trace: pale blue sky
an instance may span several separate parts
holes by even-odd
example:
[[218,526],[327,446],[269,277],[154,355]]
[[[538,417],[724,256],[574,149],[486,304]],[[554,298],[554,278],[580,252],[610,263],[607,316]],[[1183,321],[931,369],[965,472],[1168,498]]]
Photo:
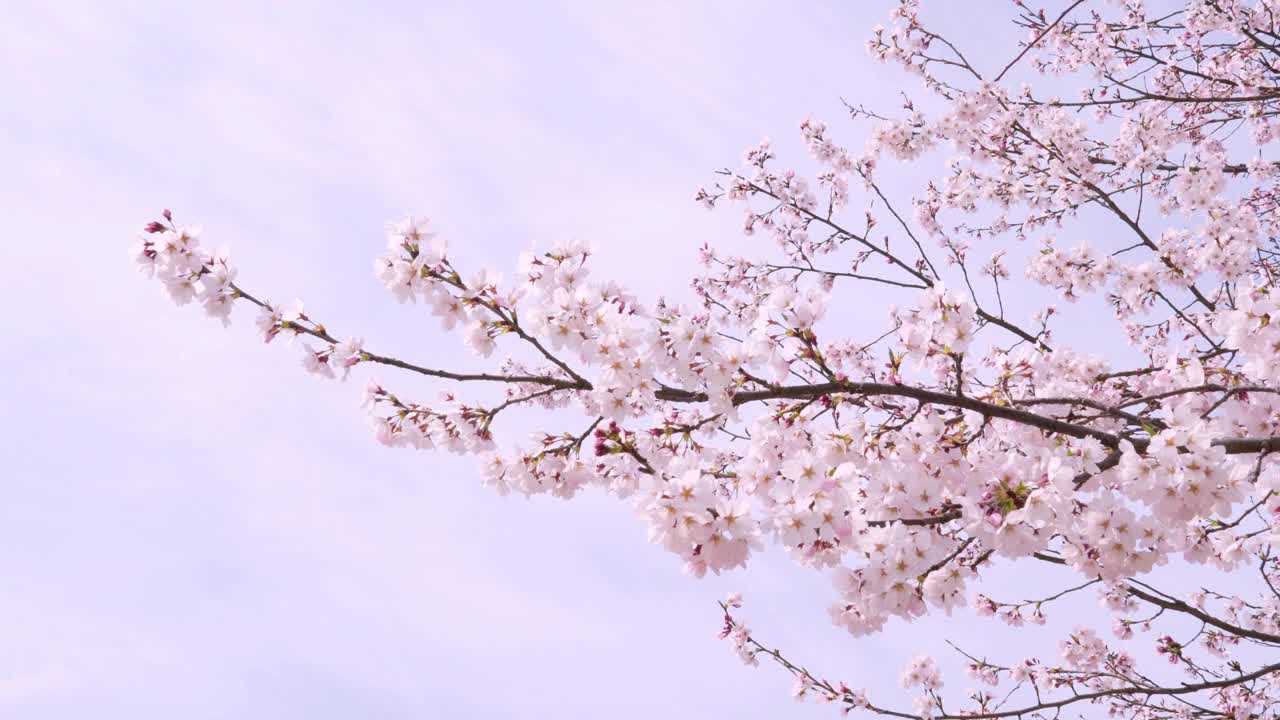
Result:
[[[653,717],[835,717],[832,708],[794,706],[788,678],[775,668],[745,669],[718,639],[715,601],[732,588],[746,592],[753,626],[815,667],[887,696],[912,649],[941,633],[979,645],[989,627],[938,618],[859,642],[830,628],[824,609],[833,596],[826,579],[770,553],[745,574],[693,582],[674,559],[648,544],[628,505],[592,493],[572,501],[503,499],[480,487],[472,459],[382,449],[373,442],[358,404],[361,383],[323,384],[303,374],[290,348],[261,346],[244,311],[225,333],[190,308],[174,308],[130,264],[125,252],[139,227],[164,207],[203,225],[210,243],[229,243],[245,286],[278,301],[300,296],[327,325],[423,363],[459,367],[472,361],[418,308],[397,306],[370,275],[385,220],[411,213],[432,216],[464,265],[512,270],[519,250],[573,236],[597,243],[600,274],[619,276],[644,297],[682,293],[697,246],[708,240],[746,247],[735,212],[707,213],[690,200],[693,189],[766,134],[799,164],[804,158],[796,127],[809,112],[842,128],[840,97],[895,107],[902,76],[867,59],[862,44],[888,3],[387,4],[379,8],[251,3],[186,4],[5,2],[0,32],[0,176],[5,352],[0,433],[8,442],[0,516],[0,716],[29,718]],[[1041,636],[1028,629],[1015,652]],[[395,377],[425,398],[429,388]]]

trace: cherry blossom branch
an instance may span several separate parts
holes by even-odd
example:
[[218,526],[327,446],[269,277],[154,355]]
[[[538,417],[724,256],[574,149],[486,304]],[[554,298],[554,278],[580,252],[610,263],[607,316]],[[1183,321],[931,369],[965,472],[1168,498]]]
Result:
[[[768,141],[747,148],[741,171],[721,170],[716,186],[693,197],[709,209],[722,200],[743,207],[743,234],[766,233],[776,254],[748,259],[702,244],[692,282],[697,304],[639,300],[618,282],[590,274],[590,248],[576,240],[524,255],[508,280],[486,269],[464,278],[423,219],[391,222],[374,274],[398,301],[418,303],[482,359],[509,333],[536,365],[508,359],[494,372],[447,371],[369,352],[359,338],[341,338],[295,306],[275,307],[241,291],[225,252],[202,247],[196,229],[174,225],[170,212],[147,226],[133,257],[180,305],[193,301],[226,325],[236,299],[258,306],[263,336],[304,336],[303,367],[328,379],[368,362],[452,382],[503,383],[504,398],[479,404],[447,391],[431,407],[404,400],[374,382],[365,392],[375,438],[389,446],[448,449],[478,456],[482,483],[498,492],[571,498],[590,488],[630,502],[651,539],[695,577],[745,568],[766,545],[780,548],[800,566],[834,576],[833,622],[856,637],[881,632],[889,622],[962,607],[995,559],[1060,564],[1076,576],[1065,589],[1032,593],[1030,623],[1046,622],[1044,603],[1098,585],[1104,605],[1064,637],[1061,667],[1031,659],[1002,667],[964,653],[978,682],[963,711],[947,707],[937,666],[925,655],[909,662],[903,686],[920,689],[911,712],[885,709],[759,645],[739,623],[725,625],[744,661],[764,652],[799,678],[798,693],[903,718],[1055,716],[1072,703],[1097,702],[1117,714],[1264,717],[1279,704],[1272,665],[1247,673],[1231,646],[1267,653],[1280,644],[1280,531],[1280,373],[1280,166],[1270,152],[1280,134],[1280,17],[1266,5],[1196,0],[1179,12],[1148,15],[1138,2],[1097,8],[1078,21],[1083,2],[1065,2],[1051,12],[1017,1],[1013,21],[1027,39],[990,83],[948,34],[924,25],[918,0],[901,0],[867,45],[871,54],[920,78],[934,102],[918,104],[904,91],[901,117],[850,105],[850,118],[872,125],[858,151],[839,145],[824,122],[808,118],[798,128],[818,173],[781,169]],[[595,418],[584,432],[539,431],[530,442],[501,445],[489,428],[497,415],[519,405]],[[878,337],[849,335],[836,291],[848,280],[895,288]],[[1106,624],[1122,640],[1156,622],[1193,622],[1155,640],[1160,657],[1189,675],[1194,684],[1169,684],[1094,631]],[[1144,582],[1155,565],[1198,563],[1248,581],[1177,598]],[[1079,332],[1109,320],[1141,365],[1116,371],[1108,358],[1057,339],[1053,327],[1065,320]],[[943,148],[950,158],[902,208],[890,201],[876,176],[887,162],[928,163]],[[1092,206],[1116,218],[1136,237],[1098,248],[1089,229],[1070,226]],[[978,611],[1017,627],[1028,604],[1001,604],[979,598]],[[973,269],[992,279],[994,309],[985,309]],[[947,281],[925,247],[931,241],[956,268]],[[1015,66],[1054,80],[1006,83]],[[874,233],[886,211],[896,225],[882,237]],[[994,251],[981,266],[972,259],[979,246]]]
[[[1172,597],[1161,597],[1134,586],[1143,584],[1131,578],[1124,588],[1126,593],[1134,597],[1166,610],[1182,613],[1191,616],[1204,623],[1226,631],[1235,635],[1274,644],[1280,643],[1280,635],[1265,633],[1234,625],[1215,617]],[[1041,553],[1034,553],[1033,556],[1041,561],[1059,565],[1067,565],[1064,559]]]
[[[582,386],[580,381],[570,381],[545,375],[504,375],[485,373],[461,373],[424,367],[395,358],[366,351],[361,351],[359,360],[398,368],[426,376],[462,382],[474,381],[549,385],[556,389],[587,389]],[[332,345],[336,345],[341,342],[329,333],[322,325],[310,327],[295,321],[282,321],[282,329],[310,336]],[[275,310],[272,306],[260,300],[233,283],[230,287],[235,293],[237,298],[241,298],[268,312]]]
[[[734,392],[731,396],[732,404],[736,406],[752,402],[780,399],[801,399],[840,394],[849,394],[867,397],[886,396],[910,398],[929,404],[954,407],[1076,438],[1092,438],[1109,447],[1118,447],[1126,438],[1110,433],[1003,405],[999,405],[967,397],[916,387],[878,383],[833,382],[808,385],[775,387],[767,390]],[[1229,454],[1247,454],[1280,450],[1280,436],[1256,438],[1215,438],[1210,441],[1211,446],[1222,447]],[[668,388],[654,394],[659,400],[684,403],[705,402],[710,398],[706,393]],[[1141,438],[1128,439],[1139,452],[1144,451],[1151,441]]]
[[[802,687],[816,688],[830,701],[836,701],[883,716],[901,718],[908,720],[994,720],[1026,716],[1049,710],[1055,710],[1078,703],[1123,696],[1159,697],[1188,695],[1246,684],[1275,673],[1280,673],[1280,663],[1265,665],[1253,671],[1228,678],[1178,686],[1128,685],[1081,693],[1057,700],[1039,700],[1033,704],[1007,711],[950,713],[909,713],[878,706],[866,701],[865,694],[853,692],[843,683],[835,685],[786,658],[779,649],[769,647],[759,642],[753,635],[748,634],[741,638],[735,638],[735,642],[749,647],[752,655],[764,654],[802,681]],[[725,627],[721,637],[728,637],[740,626],[730,612],[728,604],[722,603]]]
[[992,82],[999,83],[1003,78],[1016,64],[1068,15],[1072,11],[1084,2],[1084,0],[1076,0],[1066,8],[1062,12],[1053,22],[1046,26],[999,72]]

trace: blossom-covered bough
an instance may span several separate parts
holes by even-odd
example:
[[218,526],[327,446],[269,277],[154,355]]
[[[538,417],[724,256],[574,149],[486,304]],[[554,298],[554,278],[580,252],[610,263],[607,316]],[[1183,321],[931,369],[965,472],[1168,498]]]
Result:
[[[496,385],[503,399],[485,404],[447,392],[439,403],[421,404],[372,381],[366,391],[377,439],[386,444],[480,455],[485,483],[499,491],[571,497],[590,485],[633,501],[654,542],[680,557],[694,576],[743,567],[766,543],[784,547],[797,563],[834,577],[833,622],[857,636],[878,632],[892,617],[909,619],[967,604],[1010,625],[1045,622],[1045,610],[1067,594],[1097,592],[1104,610],[1063,637],[1058,658],[969,659],[971,676],[988,689],[946,696],[936,661],[924,654],[910,663],[902,681],[918,695],[912,707],[898,708],[809,670],[758,640],[737,615],[740,597],[724,601],[724,633],[745,663],[771,658],[797,677],[797,693],[863,712],[906,718],[1077,716],[1270,718],[1280,703],[1280,425],[1280,248],[1276,245],[1279,167],[1266,150],[1280,134],[1280,5],[1269,0],[1197,0],[1155,13],[1131,1],[1062,3],[1042,11],[1014,2],[1026,39],[995,69],[977,68],[956,43],[920,22],[915,2],[904,1],[868,44],[872,54],[922,78],[926,92],[895,118],[850,105],[852,119],[873,124],[865,150],[850,152],[821,121],[805,121],[800,130],[820,168],[815,179],[777,167],[768,142],[695,196],[708,207],[731,203],[745,209],[745,232],[769,239],[753,259],[702,247],[694,307],[638,300],[617,283],[590,276],[590,250],[577,243],[522,257],[514,280],[460,271],[422,220],[393,223],[375,273],[399,300],[423,304],[483,359],[501,344],[513,355],[483,371],[434,369],[382,354],[293,306],[275,305],[241,287],[225,253],[208,251],[168,213],[148,226],[136,256],[180,304],[195,298],[225,323],[236,299],[257,305],[263,338],[301,337],[305,368],[324,377],[346,376],[355,365],[381,365],[446,381]],[[1033,600],[1003,602],[980,593],[983,572],[1012,562],[1052,566],[1062,582]],[[1057,342],[1055,323],[1105,324],[1089,303],[1113,310],[1126,364]],[[952,153],[942,172],[909,203],[892,203],[879,178],[892,161],[925,162],[939,150]],[[838,311],[852,287],[900,297],[908,309],[882,308],[886,328],[855,339]],[[1231,578],[1230,587],[1175,594],[1154,585],[1149,573],[1162,564],[1204,565]],[[498,448],[499,415],[516,406],[545,408],[552,428],[518,449]],[[1177,670],[1144,667],[1130,650],[1138,633]],[[1080,309],[1076,317],[1047,303],[1055,295]],[[1086,216],[1107,231],[1082,233]]]

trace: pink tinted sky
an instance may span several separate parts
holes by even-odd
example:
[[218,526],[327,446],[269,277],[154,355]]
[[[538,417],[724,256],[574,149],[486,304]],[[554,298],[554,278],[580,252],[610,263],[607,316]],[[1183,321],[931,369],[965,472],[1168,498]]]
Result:
[[839,122],[842,97],[895,107],[901,75],[871,63],[861,45],[889,3],[740,4],[388,4],[376,9],[224,3],[189,4],[8,2],[0,29],[0,151],[5,302],[0,329],[8,340],[1,430],[7,441],[6,498],[0,511],[0,715],[19,717],[600,717],[833,717],[832,708],[796,707],[788,697],[790,681],[775,668],[745,669],[717,639],[716,599],[732,588],[747,592],[754,626],[825,672],[888,694],[910,652],[941,632],[983,648],[982,627],[940,617],[861,642],[832,631],[826,619],[829,583],[770,552],[748,573],[694,582],[646,538],[628,505],[592,493],[573,501],[503,499],[479,487],[472,459],[386,450],[374,444],[358,406],[361,381],[325,385],[303,374],[291,349],[260,345],[245,311],[225,333],[190,308],[174,308],[131,267],[125,252],[140,225],[166,206],[231,247],[245,285],[279,301],[298,296],[330,326],[366,335],[371,345],[444,367],[469,364],[465,350],[417,308],[397,306],[370,276],[384,221],[410,212],[432,216],[464,264],[512,270],[519,250],[573,236],[597,244],[599,273],[620,277],[645,297],[685,293],[686,265],[703,241],[743,244],[733,212],[708,214],[690,201],[693,188],[767,134],[798,160],[797,123],[809,113]]

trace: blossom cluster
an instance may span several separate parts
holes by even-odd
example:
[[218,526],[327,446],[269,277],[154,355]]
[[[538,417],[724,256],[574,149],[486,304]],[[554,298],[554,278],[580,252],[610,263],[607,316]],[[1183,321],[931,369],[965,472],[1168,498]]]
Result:
[[[426,219],[391,222],[373,274],[399,302],[420,304],[474,353],[485,369],[445,370],[374,352],[357,336],[338,337],[296,303],[276,306],[241,289],[224,251],[205,251],[196,230],[175,225],[169,212],[147,226],[135,257],[179,305],[198,298],[207,314],[226,323],[236,299],[257,306],[262,338],[300,337],[303,366],[322,378],[346,377],[357,365],[378,365],[452,384],[437,401],[423,404],[372,380],[364,391],[376,437],[386,445],[475,454],[485,484],[499,492],[572,498],[591,488],[629,501],[649,538],[696,576],[747,568],[764,547],[778,547],[800,567],[831,576],[831,621],[855,636],[880,632],[892,621],[969,609],[1013,627],[1046,624],[1057,599],[1097,584],[1103,621],[1068,630],[1056,662],[1030,657],[1005,665],[969,657],[970,676],[987,688],[1006,683],[1029,698],[1024,715],[1052,708],[1049,695],[1096,699],[1118,713],[1140,704],[1149,717],[1171,717],[1185,694],[1220,716],[1253,717],[1280,702],[1276,665],[1244,666],[1241,649],[1272,653],[1280,643],[1280,384],[1280,190],[1264,145],[1280,137],[1280,90],[1271,56],[1280,54],[1280,21],[1261,2],[1192,2],[1174,15],[1149,15],[1137,0],[1115,4],[1113,18],[1068,6],[1053,13],[1014,3],[1028,40],[999,73],[980,72],[953,43],[922,23],[918,2],[903,0],[869,43],[870,52],[922,79],[929,101],[906,100],[899,118],[851,107],[853,120],[872,122],[864,147],[851,150],[819,119],[799,126],[815,171],[783,168],[771,142],[761,142],[694,196],[706,208],[737,207],[755,254],[701,246],[690,304],[642,300],[618,281],[593,274],[591,247],[573,241],[521,256],[512,274],[461,271]],[[1011,714],[986,689],[971,691],[963,711],[948,710],[938,663],[924,654],[909,663],[902,684],[918,691],[910,711],[890,711],[765,649],[733,613],[741,599],[728,599],[723,635],[748,665],[772,657],[797,677],[796,694],[861,710],[927,718]],[[1064,589],[1014,603],[980,593],[988,568],[1013,562],[1058,567]],[[1102,639],[1131,640],[1172,618],[1191,619],[1206,628],[1192,638],[1162,629],[1150,648],[1191,675],[1191,683],[1156,685],[1133,654]],[[1175,562],[1253,579],[1254,590],[1166,592],[1147,583],[1153,569]],[[891,163],[923,163],[941,151],[954,153],[908,206],[893,203],[879,180]],[[1053,328],[1069,319],[1128,341],[1107,355],[1062,344]],[[502,414],[514,406],[548,410],[548,429],[521,443],[501,436]],[[502,387],[501,400],[464,398],[455,382]],[[1100,213],[1114,232],[1086,233],[1079,218]],[[1060,99],[1062,81],[1084,77],[1079,99]],[[1227,137],[1237,125],[1250,129],[1249,139]],[[1145,82],[1123,80],[1137,65]]]

